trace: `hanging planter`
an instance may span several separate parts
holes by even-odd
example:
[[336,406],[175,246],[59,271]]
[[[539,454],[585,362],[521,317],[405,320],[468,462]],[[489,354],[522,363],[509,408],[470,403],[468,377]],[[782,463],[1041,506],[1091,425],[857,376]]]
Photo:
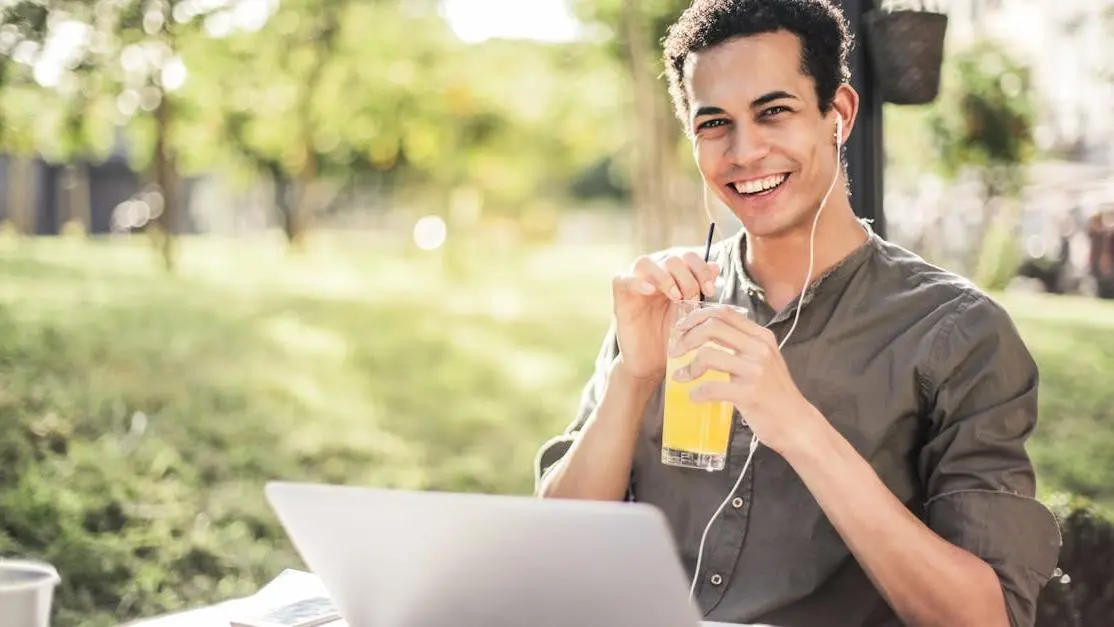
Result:
[[882,0],[882,6],[866,13],[864,19],[871,61],[878,87],[884,102],[902,105],[917,105],[931,103],[936,97],[939,90],[947,17],[944,13],[927,9],[923,1]]

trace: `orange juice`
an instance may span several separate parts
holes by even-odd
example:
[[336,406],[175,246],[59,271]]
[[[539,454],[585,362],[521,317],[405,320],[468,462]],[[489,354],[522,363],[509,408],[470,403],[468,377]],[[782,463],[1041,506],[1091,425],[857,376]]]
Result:
[[732,427],[733,405],[728,402],[693,402],[689,395],[694,387],[710,381],[728,381],[730,375],[710,369],[695,380],[680,382],[673,380],[673,372],[693,361],[696,351],[692,351],[678,358],[668,357],[664,393],[664,406],[662,448],[662,463],[669,465],[713,471],[723,470]]

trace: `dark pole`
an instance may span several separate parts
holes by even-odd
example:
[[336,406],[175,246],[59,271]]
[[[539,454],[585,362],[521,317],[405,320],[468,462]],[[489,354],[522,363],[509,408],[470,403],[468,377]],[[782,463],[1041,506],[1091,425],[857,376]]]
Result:
[[884,166],[882,101],[871,70],[868,47],[863,18],[864,14],[872,8],[872,0],[840,0],[855,43],[850,58],[852,85],[860,97],[859,109],[854,129],[846,144],[846,157],[851,189],[851,203],[857,215],[872,221],[874,231],[882,237],[886,237],[886,227],[882,201],[884,192],[883,177]]

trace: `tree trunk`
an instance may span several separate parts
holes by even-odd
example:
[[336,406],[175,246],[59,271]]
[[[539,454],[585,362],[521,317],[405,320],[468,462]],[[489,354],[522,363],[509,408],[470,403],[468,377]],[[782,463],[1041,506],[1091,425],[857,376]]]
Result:
[[667,238],[666,227],[662,221],[662,203],[664,199],[664,181],[657,175],[660,171],[660,152],[653,78],[647,66],[649,55],[645,19],[640,0],[623,0],[623,21],[625,33],[628,71],[633,84],[633,148],[631,192],[639,248],[644,251],[657,250]]
[[319,86],[328,62],[333,54],[340,22],[340,15],[347,2],[326,2],[320,9],[319,18],[321,27],[315,42],[317,46],[314,64],[310,69],[301,92],[298,110],[299,137],[302,143],[303,163],[296,176],[295,198],[286,209],[283,220],[285,233],[291,247],[296,249],[302,246],[312,224],[313,216],[321,204],[317,188],[318,170],[318,156],[314,140],[315,130],[313,106],[313,99],[319,91]]
[[64,173],[65,197],[65,210],[62,230],[64,234],[78,233],[87,234],[90,228],[91,206],[91,195],[88,164],[80,162],[66,166]]
[[304,151],[305,162],[298,174],[295,189],[295,198],[289,209],[284,228],[290,247],[296,250],[303,247],[311,225],[313,215],[317,209],[317,196],[314,192],[318,175],[317,170],[317,157],[312,140],[307,129]]
[[655,55],[649,44],[651,40],[646,15],[639,0],[624,0],[623,22],[625,39],[625,59],[633,87],[633,138],[632,199],[636,223],[638,244],[642,250],[658,250],[678,243],[678,239],[691,240],[694,233],[702,231],[706,223],[698,200],[689,197],[692,187],[688,183],[678,160],[677,147],[677,122],[672,113],[666,88],[657,78]]
[[156,132],[153,167],[154,181],[162,197],[162,210],[155,221],[157,226],[153,231],[156,243],[166,268],[169,272],[174,270],[175,235],[177,231],[178,213],[178,200],[174,157],[170,144],[170,129],[173,112],[171,100],[168,94],[164,93],[155,112]]
[[279,215],[283,230],[288,242],[293,241],[297,234],[297,230],[294,213],[295,209],[291,201],[291,180],[279,165],[275,164],[269,168],[273,187],[274,203]]
[[32,173],[32,161],[28,158],[16,155],[8,161],[8,179],[9,183],[8,196],[8,213],[6,220],[11,228],[17,233],[26,234],[34,212],[35,198],[31,177]]

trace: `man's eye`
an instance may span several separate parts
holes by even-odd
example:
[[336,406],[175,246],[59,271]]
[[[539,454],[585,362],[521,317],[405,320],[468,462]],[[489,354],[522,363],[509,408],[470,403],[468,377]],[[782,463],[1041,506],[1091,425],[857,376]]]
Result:
[[762,117],[771,117],[783,113],[791,111],[789,108],[782,106],[775,106],[765,109],[762,113]]
[[697,130],[702,130],[706,128],[710,128],[726,124],[727,121],[723,119],[713,119],[701,123],[697,126]]

